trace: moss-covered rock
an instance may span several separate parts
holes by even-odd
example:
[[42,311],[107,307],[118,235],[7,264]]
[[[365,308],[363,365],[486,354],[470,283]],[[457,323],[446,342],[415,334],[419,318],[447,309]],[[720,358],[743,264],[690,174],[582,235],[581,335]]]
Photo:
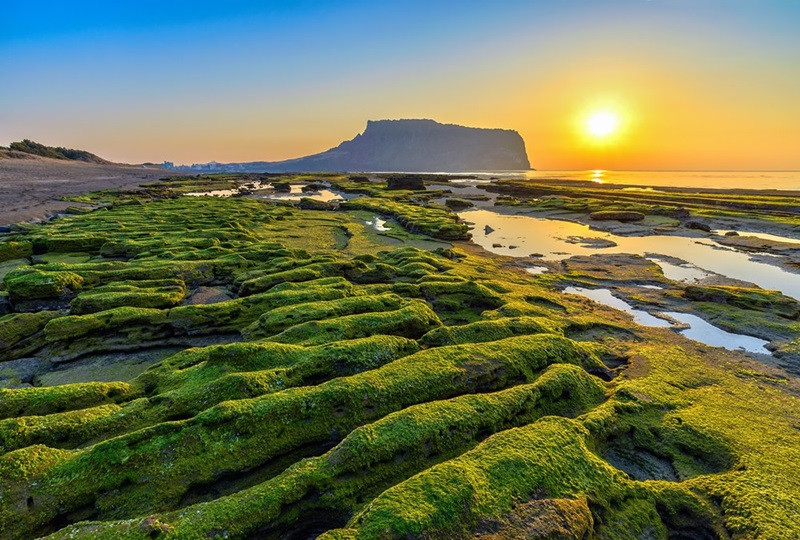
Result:
[[0,262],[17,259],[24,259],[29,257],[32,255],[33,251],[31,242],[27,241],[7,241],[3,242],[0,242]]
[[13,301],[55,298],[79,290],[84,283],[84,279],[76,273],[68,271],[48,271],[31,268],[13,270],[5,276],[4,283]]

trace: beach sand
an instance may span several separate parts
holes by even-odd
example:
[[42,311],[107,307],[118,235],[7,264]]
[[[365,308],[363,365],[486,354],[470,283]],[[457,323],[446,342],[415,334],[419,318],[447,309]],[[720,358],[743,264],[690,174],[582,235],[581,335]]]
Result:
[[176,173],[162,169],[108,164],[98,164],[57,160],[44,158],[18,159],[0,157],[0,225],[7,225],[18,222],[35,221],[45,219],[53,213],[64,209],[73,203],[61,201],[61,197],[67,195],[76,195],[103,189],[136,189],[141,183],[152,182]]

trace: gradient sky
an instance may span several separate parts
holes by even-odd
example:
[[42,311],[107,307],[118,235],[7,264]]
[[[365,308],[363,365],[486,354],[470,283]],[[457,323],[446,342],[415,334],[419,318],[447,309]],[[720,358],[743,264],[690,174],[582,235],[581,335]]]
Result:
[[[26,137],[47,144],[87,149],[116,162],[169,161],[181,162],[277,160],[322,151],[362,131],[368,118],[428,118],[471,126],[516,128],[525,140],[533,166],[542,169],[800,169],[800,0],[699,0],[397,1],[171,2],[143,0],[132,2],[11,2],[0,14],[0,145]],[[622,117],[620,133],[601,144],[586,138],[582,124],[587,114],[597,109],[612,109]]]

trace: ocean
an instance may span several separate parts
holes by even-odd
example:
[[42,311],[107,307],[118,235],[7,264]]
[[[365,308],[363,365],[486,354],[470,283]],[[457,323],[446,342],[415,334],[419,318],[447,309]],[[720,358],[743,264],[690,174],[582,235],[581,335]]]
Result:
[[482,178],[503,178],[520,177],[541,180],[547,179],[589,181],[600,183],[658,187],[677,187],[700,188],[777,190],[800,191],[800,171],[622,171],[600,170],[568,171],[502,171],[473,173]]

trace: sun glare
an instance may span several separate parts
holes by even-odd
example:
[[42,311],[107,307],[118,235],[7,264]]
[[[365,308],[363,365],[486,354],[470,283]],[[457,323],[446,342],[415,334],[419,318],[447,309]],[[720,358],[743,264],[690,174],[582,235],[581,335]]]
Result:
[[614,113],[606,111],[599,111],[593,113],[587,118],[586,125],[587,132],[593,137],[604,138],[613,134],[617,129],[619,125],[619,117]]

